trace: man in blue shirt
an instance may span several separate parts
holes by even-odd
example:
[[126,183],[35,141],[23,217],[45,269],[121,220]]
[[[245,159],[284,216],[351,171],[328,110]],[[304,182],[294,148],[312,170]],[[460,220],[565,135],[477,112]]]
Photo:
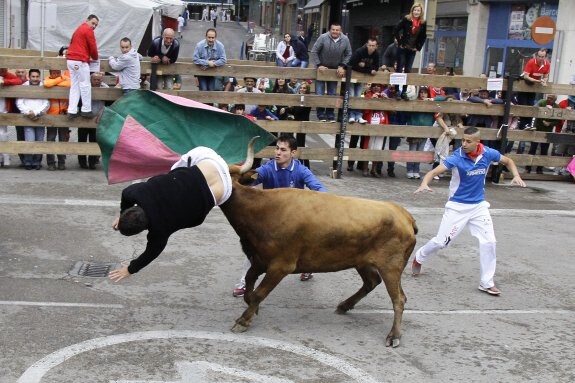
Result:
[[[206,71],[226,64],[227,62],[224,45],[220,41],[216,40],[217,34],[216,30],[213,27],[206,30],[206,39],[200,41],[196,46],[193,55],[193,63],[200,66],[202,70]],[[215,76],[197,76],[199,89],[201,91],[215,91]]]
[[[306,185],[310,190],[322,192],[327,192],[327,190],[317,179],[310,170],[294,157],[297,151],[297,144],[296,140],[293,136],[283,134],[276,140],[275,159],[269,161],[264,165],[259,167],[255,170],[258,175],[252,186],[262,184],[264,189],[287,188],[297,188],[304,189]],[[240,281],[236,286],[233,292],[233,297],[239,297],[244,295],[245,291],[245,277],[250,265],[249,259],[245,258],[243,272]],[[300,277],[300,281],[307,281],[313,277],[311,273],[302,273]]]
[[445,211],[437,235],[416,251],[415,257],[412,264],[412,273],[415,277],[421,273],[421,265],[430,256],[449,245],[461,232],[464,227],[468,225],[472,235],[479,240],[480,268],[481,275],[479,290],[495,296],[501,293],[493,281],[496,267],[496,241],[491,217],[488,209],[490,205],[485,201],[484,194],[485,179],[491,162],[499,162],[506,166],[514,176],[510,184],[516,184],[522,187],[526,186],[524,182],[520,177],[516,165],[511,159],[500,154],[497,150],[487,147],[480,143],[480,130],[474,127],[469,127],[464,130],[462,146],[458,149],[440,165],[426,174],[415,193],[432,190],[428,185],[434,177],[448,170],[452,170],[452,177],[450,185],[450,197],[445,206]]

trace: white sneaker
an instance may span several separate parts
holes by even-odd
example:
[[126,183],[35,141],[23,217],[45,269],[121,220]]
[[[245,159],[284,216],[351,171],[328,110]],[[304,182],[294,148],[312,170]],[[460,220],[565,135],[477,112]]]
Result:
[[414,173],[408,172],[407,174],[407,178],[410,179],[414,179],[415,177],[414,178]]
[[419,173],[413,173],[413,178],[416,179],[420,179],[421,177]]
[[368,121],[360,117],[358,121],[360,124],[366,124],[367,122]]
[[439,176],[437,176],[437,175],[433,177],[433,180],[439,180],[440,179]]
[[352,118],[349,118],[348,122],[351,123],[355,123],[356,122],[355,118],[351,117]]

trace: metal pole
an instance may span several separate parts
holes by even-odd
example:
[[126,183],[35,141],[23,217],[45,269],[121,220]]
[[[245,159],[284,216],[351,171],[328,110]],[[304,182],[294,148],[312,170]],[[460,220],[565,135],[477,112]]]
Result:
[[349,96],[351,84],[351,79],[352,69],[348,66],[346,70],[345,83],[345,90],[343,94],[343,103],[342,116],[339,135],[336,136],[336,146],[338,150],[336,172],[336,178],[341,180],[342,171],[343,159],[345,143],[345,137],[347,125],[348,118],[349,102]]

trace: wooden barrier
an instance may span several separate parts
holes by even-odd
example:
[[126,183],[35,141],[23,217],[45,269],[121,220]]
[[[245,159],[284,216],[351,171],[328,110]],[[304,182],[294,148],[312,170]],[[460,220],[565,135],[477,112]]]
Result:
[[[336,80],[335,70],[318,71],[314,69],[286,68],[264,65],[260,62],[233,60],[228,65],[212,70],[204,71],[192,63],[190,58],[180,58],[177,64],[166,66],[159,65],[159,74],[212,75],[242,78],[246,76],[276,78],[280,77],[305,79]],[[333,96],[234,93],[230,92],[208,92],[181,90],[164,92],[206,103],[255,104],[342,108],[343,96]],[[504,105],[494,105],[488,108],[483,104],[464,102],[411,101],[407,102],[388,99],[368,99],[351,97],[348,106],[355,109],[418,112],[441,112],[465,115],[481,115],[504,116]],[[0,153],[51,153],[95,155],[100,153],[97,144],[83,143],[36,142],[10,142],[0,142]],[[37,52],[0,48],[0,67],[17,68],[65,68],[66,64],[64,59],[47,52],[44,57],[38,57]],[[441,128],[409,126],[347,124],[346,134],[374,136],[416,137],[438,137],[441,133]],[[343,160],[431,162],[432,152],[415,152],[351,149],[346,148],[343,152]],[[89,120],[78,118],[72,122],[64,116],[42,116],[35,122],[19,114],[0,114],[0,125],[19,126],[38,126],[59,127],[72,125],[76,128],[94,128],[98,125],[94,119]],[[341,124],[291,121],[256,121],[264,129],[275,133],[279,132],[317,134],[339,134]],[[441,87],[464,88],[485,88],[487,80],[475,77],[457,76],[440,76],[407,74],[408,84]],[[0,87],[0,97],[15,98],[68,98],[68,89],[20,86]],[[507,140],[571,144],[575,144],[575,135],[531,131],[509,130],[507,134]],[[511,106],[510,114],[516,116],[551,119],[575,120],[575,110],[542,108],[523,106]],[[551,167],[565,166],[570,159],[563,157],[520,155],[509,155],[519,166],[536,165]],[[530,92],[553,93],[564,95],[575,94],[575,86],[562,84],[535,85],[529,86],[520,80],[513,83],[513,90]],[[300,148],[300,158],[330,161],[337,157],[339,151],[335,148],[327,149]],[[112,101],[121,97],[121,90],[116,88],[94,88],[91,93],[94,100]],[[374,76],[352,72],[351,82],[389,82],[389,74],[381,72]],[[497,140],[497,129],[481,128],[482,139]],[[142,73],[150,73],[151,65],[149,61],[142,61]],[[263,149],[257,156],[268,157],[273,155],[271,149]],[[102,71],[111,71],[106,60],[101,60]],[[459,138],[463,131],[458,131]],[[504,90],[507,85],[504,79]]]

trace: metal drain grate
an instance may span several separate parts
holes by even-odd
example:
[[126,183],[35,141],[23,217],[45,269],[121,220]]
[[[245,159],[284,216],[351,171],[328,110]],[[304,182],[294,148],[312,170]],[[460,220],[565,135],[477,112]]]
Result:
[[110,270],[114,269],[118,265],[115,263],[101,263],[85,262],[79,261],[74,264],[69,273],[69,274],[73,276],[78,276],[99,278],[103,278],[107,277]]

